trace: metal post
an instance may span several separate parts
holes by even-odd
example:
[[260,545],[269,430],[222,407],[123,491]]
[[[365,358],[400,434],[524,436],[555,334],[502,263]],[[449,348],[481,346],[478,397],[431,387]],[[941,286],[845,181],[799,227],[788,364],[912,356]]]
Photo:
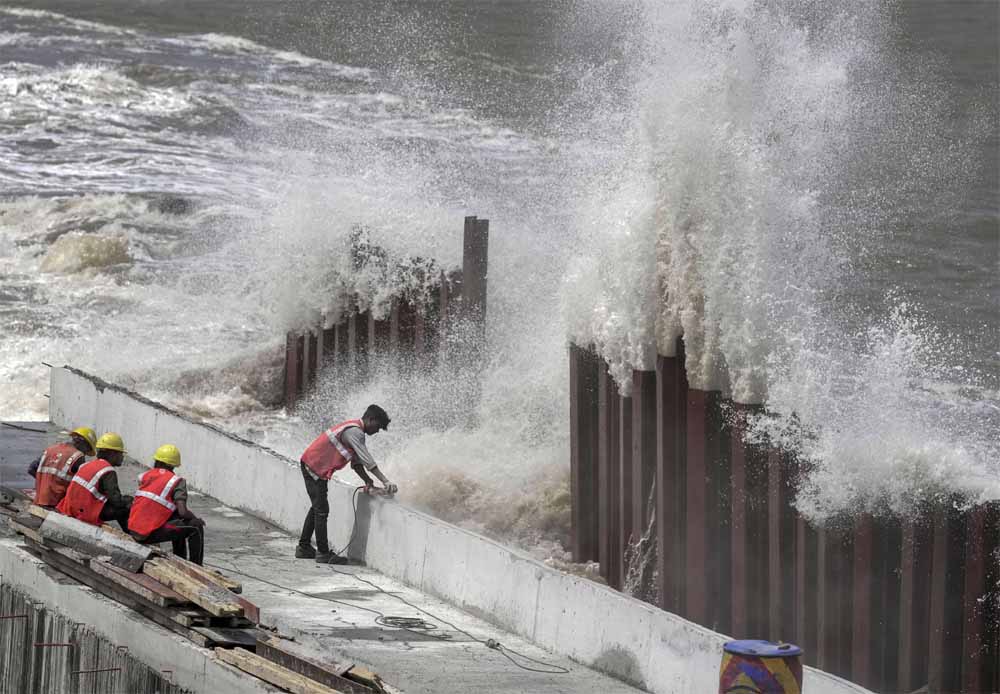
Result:
[[929,615],[930,575],[932,541],[927,525],[909,519],[903,522],[900,581],[900,603],[897,688],[901,691],[914,691],[927,683]]
[[656,371],[633,371],[632,380],[632,462],[633,466],[632,489],[632,507],[633,513],[632,524],[637,539],[644,534],[649,523],[651,510],[650,503],[650,493],[653,489],[656,471],[656,416],[657,412],[656,395]]
[[967,692],[983,691],[987,689],[983,675],[984,657],[984,646],[987,641],[985,612],[988,604],[987,573],[989,563],[995,555],[996,543],[988,531],[988,506],[981,505],[974,508],[968,515],[964,586],[962,610],[963,644],[961,661],[963,665],[962,691]]
[[707,545],[708,541],[707,494],[708,464],[706,446],[708,422],[708,401],[709,395],[706,391],[691,389],[687,390],[686,428],[686,526],[685,569],[685,609],[683,617],[705,626],[708,616],[708,596],[706,583]]
[[572,553],[575,562],[598,560],[598,456],[598,373],[599,361],[592,351],[570,344],[571,487],[572,517]]
[[872,611],[874,607],[872,591],[874,562],[875,564],[873,519],[870,514],[862,514],[856,521],[854,529],[852,624],[851,655],[851,674],[852,680],[867,687],[872,686],[872,671],[871,652],[873,632],[872,625]]
[[465,218],[463,238],[463,264],[462,275],[463,279],[462,296],[464,318],[477,327],[477,339],[481,340],[483,336],[487,297],[488,250],[489,228],[489,221],[470,216]]
[[305,334],[304,378],[304,382],[307,387],[315,384],[319,366],[318,352],[319,342],[319,337],[314,329],[308,329]]
[[792,490],[786,461],[782,452],[772,448],[768,451],[767,503],[768,523],[768,631],[770,640],[780,640],[794,631],[794,616],[792,596],[794,577],[794,525],[795,511],[792,505]]
[[[618,407],[619,421],[617,446],[619,450],[619,465],[620,485],[618,490],[619,500],[619,512],[620,546],[623,553],[627,552],[628,545],[636,539],[636,529],[631,525],[634,517],[632,502],[633,473],[632,454],[632,398],[617,395],[619,402]],[[625,584],[628,568],[625,561],[621,561],[620,586]]]
[[612,588],[621,589],[621,581],[623,548],[620,542],[620,451],[619,447],[620,403],[617,387],[607,368],[607,364],[603,362],[599,365],[598,375],[599,433],[598,439],[599,493],[598,513],[599,537],[599,558],[601,573]]
[[747,626],[747,604],[757,598],[749,592],[747,560],[748,522],[747,516],[748,490],[746,468],[747,451],[744,440],[746,408],[740,405],[735,405],[736,421],[732,438],[731,465],[731,498],[732,502],[731,521],[731,575],[732,591],[731,632],[738,640],[749,636]]
[[685,474],[684,420],[686,409],[686,382],[682,357],[661,357],[657,359],[656,381],[657,416],[656,489],[658,589],[663,609],[680,613],[683,602],[683,585],[681,567],[684,561],[683,548]]
[[285,408],[292,409],[297,401],[300,387],[298,366],[300,359],[300,355],[298,351],[298,346],[299,342],[298,337],[295,332],[287,332],[286,337],[285,382]]

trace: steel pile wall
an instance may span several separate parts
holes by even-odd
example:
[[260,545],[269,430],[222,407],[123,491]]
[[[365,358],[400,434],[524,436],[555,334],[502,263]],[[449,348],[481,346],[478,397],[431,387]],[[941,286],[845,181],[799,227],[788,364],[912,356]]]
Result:
[[[995,506],[979,506],[960,513],[954,504],[929,509],[915,520],[862,515],[816,527],[805,521],[792,506],[799,465],[779,450],[747,445],[741,435],[746,415],[756,408],[723,400],[718,393],[688,388],[682,342],[675,357],[658,357],[655,372],[634,371],[632,397],[623,399],[602,361],[588,349],[570,346],[574,559],[600,561],[602,574],[614,588],[623,586],[625,544],[637,538],[641,520],[654,514],[657,545],[657,604],[664,609],[734,637],[791,641],[805,647],[805,662],[878,691],[982,692],[1000,689],[1000,637],[998,601],[1000,517]],[[652,484],[655,476],[655,509],[644,508]]]
[[430,297],[397,296],[392,301],[389,317],[377,321],[370,311],[360,309],[356,300],[352,302],[352,307],[334,323],[325,319],[320,324],[286,333],[284,401],[287,408],[292,409],[325,370],[334,369],[357,380],[367,378],[370,363],[384,355],[421,360],[432,358],[444,359],[450,348],[472,363],[480,362],[485,340],[489,221],[472,216],[465,218],[463,234],[463,266],[461,271],[441,272],[436,288]]

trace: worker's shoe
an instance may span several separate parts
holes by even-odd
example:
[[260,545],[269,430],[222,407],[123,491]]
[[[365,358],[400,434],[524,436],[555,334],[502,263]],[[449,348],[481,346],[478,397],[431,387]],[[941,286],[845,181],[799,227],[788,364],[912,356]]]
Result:
[[315,557],[315,562],[321,564],[348,564],[348,559],[339,555],[332,551],[317,553]]
[[300,545],[302,544],[296,546],[295,554],[295,558],[302,559],[315,558],[317,554],[315,549],[310,545]]

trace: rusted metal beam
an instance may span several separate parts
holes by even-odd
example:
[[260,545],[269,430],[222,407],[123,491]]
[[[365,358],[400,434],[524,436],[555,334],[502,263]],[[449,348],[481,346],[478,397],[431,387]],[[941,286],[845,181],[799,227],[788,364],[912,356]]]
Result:
[[767,454],[767,507],[768,587],[768,628],[769,638],[774,641],[789,639],[795,629],[794,608],[794,560],[795,543],[794,532],[796,512],[792,504],[793,494],[790,463],[783,452],[771,447]]
[[706,445],[709,423],[709,392],[689,389],[687,393],[686,424],[686,531],[685,564],[685,608],[683,616],[704,626],[708,619],[707,546],[709,539],[706,531],[709,525],[707,500],[708,456]]
[[684,561],[682,540],[685,485],[684,419],[686,408],[686,382],[683,376],[683,360],[679,357],[661,357],[657,361],[656,377],[657,403],[656,428],[657,432],[656,471],[657,480],[656,491],[658,589],[661,608],[678,613],[682,606],[682,566]]
[[299,336],[294,332],[287,332],[286,337],[285,368],[285,385],[284,392],[286,408],[292,409],[297,402],[301,386],[299,378],[301,357],[299,349]]
[[962,692],[988,691],[984,675],[985,655],[988,642],[986,612],[988,601],[987,574],[988,564],[991,560],[991,551],[996,549],[995,543],[991,542],[988,531],[989,508],[985,505],[979,505],[971,510],[968,514],[964,585],[962,607]]
[[599,360],[591,350],[570,344],[570,395],[572,536],[571,549],[575,562],[598,560],[598,514],[599,510],[598,487],[599,428],[598,423],[598,376]]
[[650,500],[656,473],[656,371],[636,371],[632,375],[632,462],[633,466],[632,487],[632,525],[637,537],[643,536],[649,524],[651,511]]
[[897,687],[900,691],[911,692],[925,685],[928,680],[928,657],[929,607],[932,539],[927,524],[908,519],[903,522],[902,531],[900,579],[900,601]]
[[620,401],[617,386],[608,371],[607,364],[602,362],[598,371],[598,402],[599,406],[598,435],[599,496],[598,507],[599,560],[601,568],[601,574],[612,588],[621,589],[623,548],[621,544],[620,515],[620,489],[621,485],[619,451]]
[[851,656],[851,674],[852,680],[867,687],[872,686],[872,671],[871,652],[873,631],[872,624],[873,598],[874,538],[873,519],[870,514],[864,513],[857,518],[854,529],[852,627]]
[[312,329],[308,329],[305,334],[304,374],[303,382],[307,388],[315,383],[319,367],[318,348],[318,336],[316,331]]
[[489,221],[472,216],[465,218],[463,238],[462,299],[464,318],[479,326],[481,331],[486,316],[488,257]]
[[736,639],[748,638],[747,605],[756,598],[749,590],[748,551],[748,513],[749,495],[746,466],[747,460],[747,447],[743,439],[746,427],[746,408],[738,405],[734,407],[735,415],[734,430],[732,435],[731,468],[731,587],[732,603],[730,632]]
[[[632,500],[633,475],[632,452],[632,398],[618,395],[619,433],[617,444],[619,451],[619,463],[620,485],[618,490],[619,496],[619,514],[620,544],[624,554],[631,543],[637,538],[636,530],[632,524],[634,516]],[[627,575],[628,568],[623,560],[621,564],[620,585],[624,585]]]

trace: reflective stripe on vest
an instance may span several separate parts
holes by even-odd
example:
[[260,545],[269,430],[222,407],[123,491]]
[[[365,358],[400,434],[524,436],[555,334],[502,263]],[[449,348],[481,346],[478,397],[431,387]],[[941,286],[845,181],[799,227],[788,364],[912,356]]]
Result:
[[107,502],[107,497],[98,491],[98,485],[99,481],[103,476],[115,469],[109,465],[109,466],[101,469],[89,480],[84,479],[78,474],[72,478],[72,482],[79,485],[90,492],[98,501]]
[[354,451],[343,445],[339,437],[342,432],[347,428],[353,426],[357,426],[359,420],[351,420],[331,428],[325,432],[327,437],[343,458],[349,462],[354,458]]
[[176,505],[169,498],[174,488],[181,478],[174,474],[159,494],[142,490],[137,491],[135,496],[147,498],[156,502],[167,508],[171,513],[176,509]]

